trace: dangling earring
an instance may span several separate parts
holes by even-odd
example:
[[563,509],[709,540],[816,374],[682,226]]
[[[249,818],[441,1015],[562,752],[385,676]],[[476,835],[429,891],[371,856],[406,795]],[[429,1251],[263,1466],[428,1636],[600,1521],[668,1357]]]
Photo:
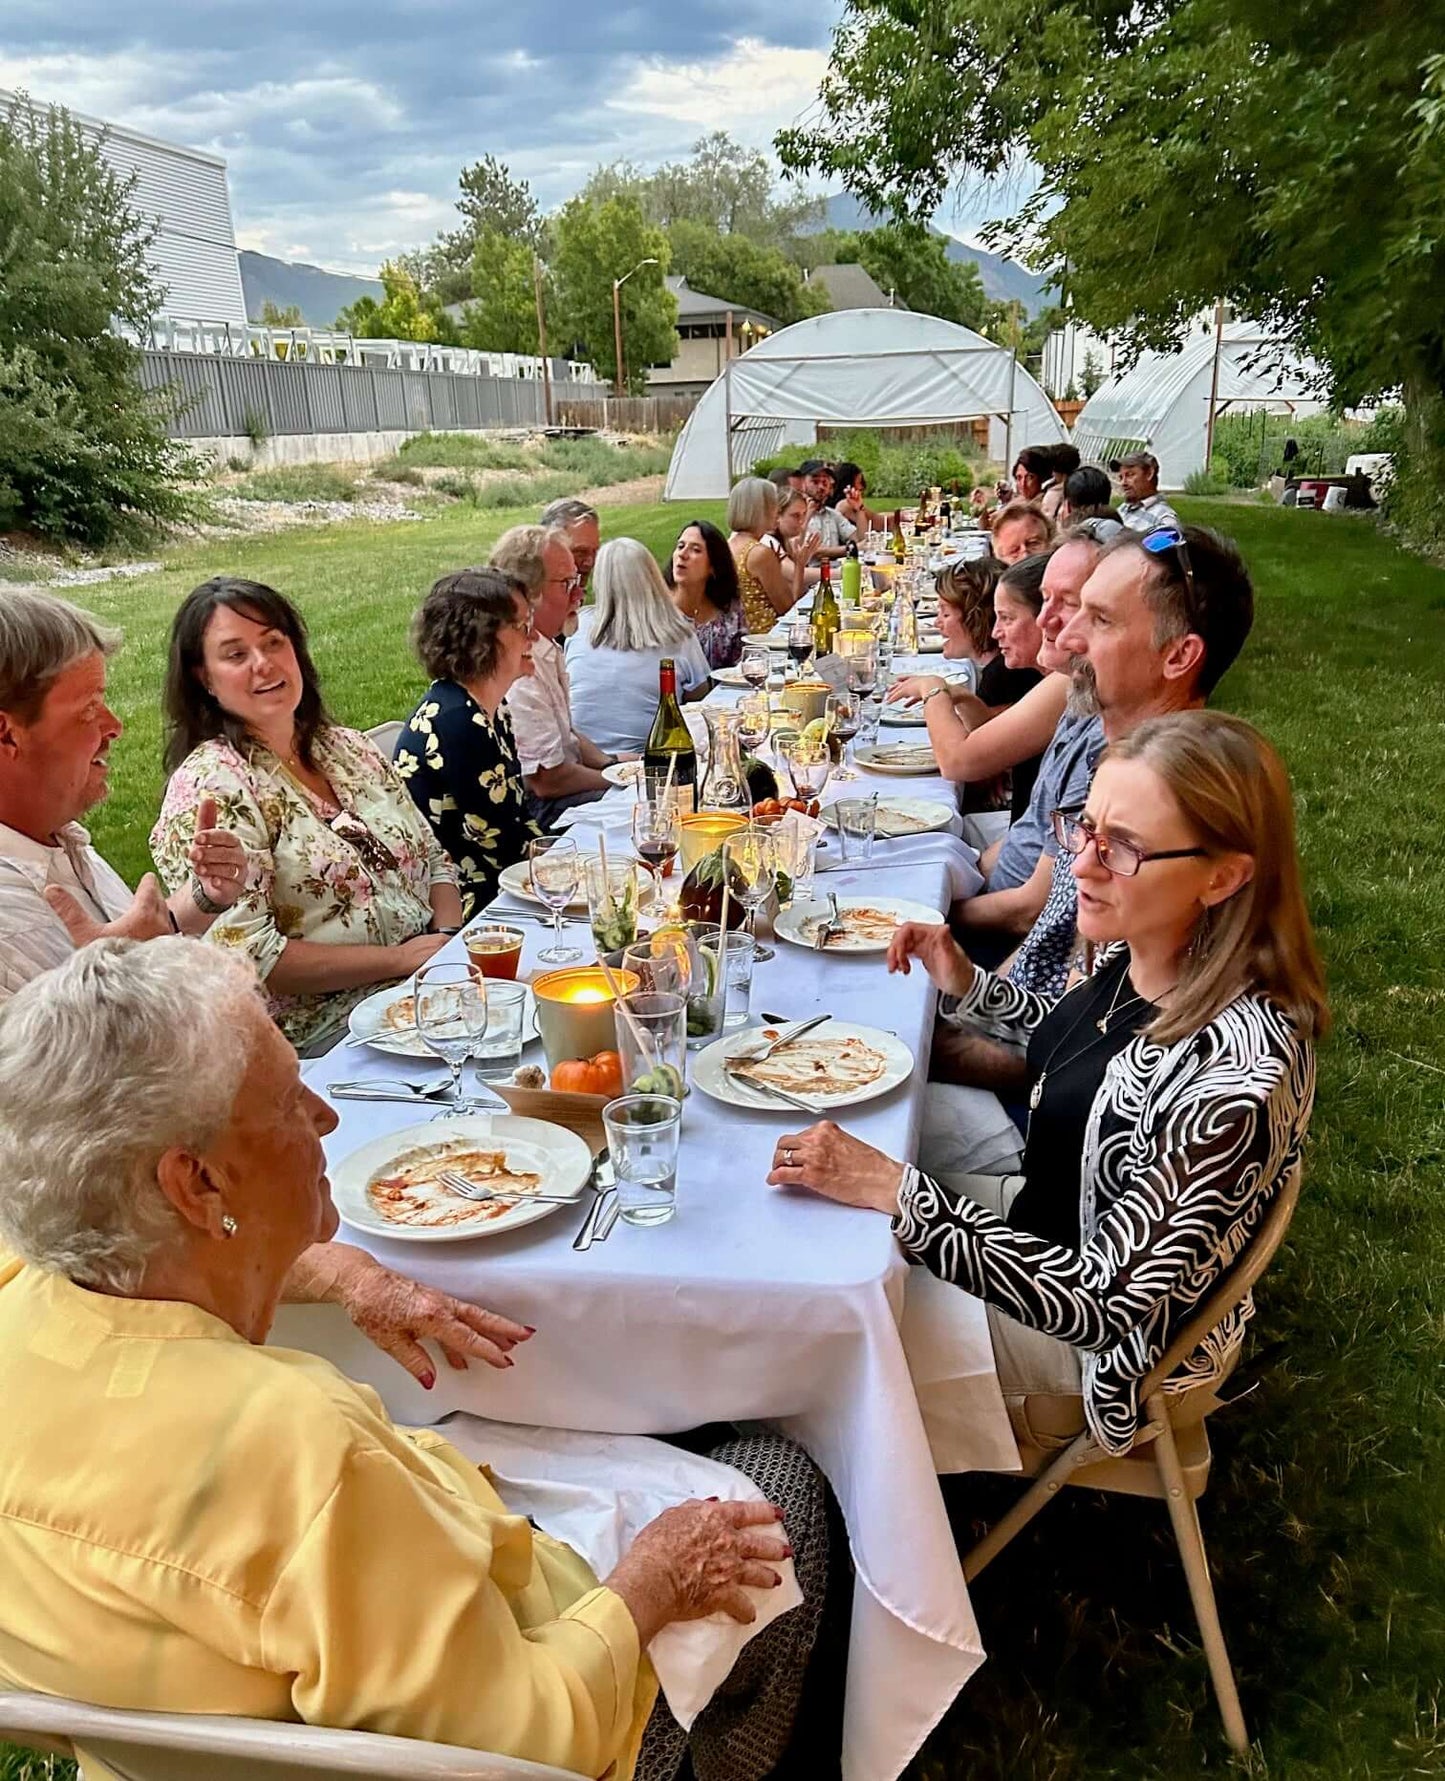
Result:
[[221,1227],[224,1238],[230,1239],[237,1234],[239,1227],[237,1220],[228,1213],[222,1216]]

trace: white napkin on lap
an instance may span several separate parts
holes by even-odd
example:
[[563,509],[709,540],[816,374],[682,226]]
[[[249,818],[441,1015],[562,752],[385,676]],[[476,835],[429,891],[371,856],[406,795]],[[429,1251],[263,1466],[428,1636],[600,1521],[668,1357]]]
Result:
[[[440,1430],[463,1454],[486,1466],[505,1504],[581,1554],[601,1579],[611,1571],[642,1528],[664,1510],[694,1497],[761,1502],[764,1494],[741,1472],[650,1438],[506,1425],[459,1413],[444,1420]],[[774,1565],[783,1580],[776,1589],[748,1589],[758,1617],[745,1627],[721,1612],[703,1620],[674,1623],[660,1631],[648,1651],[673,1717],[687,1730],[732,1668],[745,1643],[803,1600],[791,1560]]]

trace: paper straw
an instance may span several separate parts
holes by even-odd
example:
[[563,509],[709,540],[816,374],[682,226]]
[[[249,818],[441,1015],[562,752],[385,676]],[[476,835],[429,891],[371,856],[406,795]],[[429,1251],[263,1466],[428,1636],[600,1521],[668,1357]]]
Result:
[[656,1068],[656,1060],[648,1036],[626,1004],[623,991],[606,960],[599,954],[599,964],[616,1003],[649,1070]]

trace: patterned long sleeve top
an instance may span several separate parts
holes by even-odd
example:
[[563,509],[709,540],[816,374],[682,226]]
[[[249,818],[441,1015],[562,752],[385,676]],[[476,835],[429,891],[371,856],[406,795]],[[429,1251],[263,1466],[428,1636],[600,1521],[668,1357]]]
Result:
[[[1248,1243],[1275,1197],[1299,1171],[1316,1079],[1313,1048],[1284,1011],[1262,996],[1244,994],[1195,1034],[1164,1047],[1142,1033],[1110,1061],[1090,1114],[1081,1175],[1081,1249],[1071,1251],[1017,1228],[964,1197],[956,1200],[918,1170],[906,1170],[894,1229],[905,1252],[1025,1324],[1083,1350],[1083,1395],[1087,1424],[1103,1449],[1126,1452],[1140,1425],[1139,1387],[1181,1327]],[[965,997],[943,1001],[943,1018],[1011,1023],[1022,1038],[1040,1023],[1053,1002],[982,971]],[[1190,1378],[1216,1376],[1239,1340],[1252,1308],[1247,1302],[1217,1327],[1184,1366]]]
[[492,718],[462,687],[448,680],[433,682],[402,731],[394,757],[395,770],[459,871],[464,918],[470,920],[496,896],[501,870],[526,857],[529,842],[542,833],[529,816],[511,718],[504,705]]

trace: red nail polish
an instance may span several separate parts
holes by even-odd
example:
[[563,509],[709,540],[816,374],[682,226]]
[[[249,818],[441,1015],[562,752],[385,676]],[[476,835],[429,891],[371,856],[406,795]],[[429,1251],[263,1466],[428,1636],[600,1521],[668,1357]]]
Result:
[[434,1372],[428,1371],[419,1376],[419,1382],[425,1390],[432,1390],[435,1384],[435,1376]]
[[536,1326],[522,1326],[527,1332],[529,1336],[536,1333]]
[[511,1367],[514,1365],[514,1361],[510,1355],[504,1355],[502,1358],[502,1365],[505,1367]]

